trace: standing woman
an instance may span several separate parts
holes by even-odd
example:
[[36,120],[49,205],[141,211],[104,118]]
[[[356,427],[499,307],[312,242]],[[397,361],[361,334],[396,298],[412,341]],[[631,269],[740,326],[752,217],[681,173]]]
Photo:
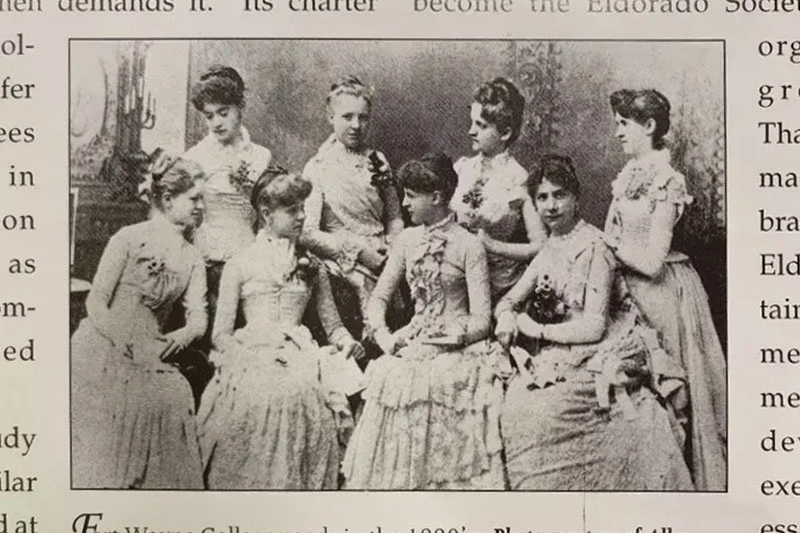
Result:
[[[88,315],[72,337],[73,377],[72,389],[74,485],[81,488],[140,488],[179,489],[204,488],[194,415],[194,402],[189,383],[169,361],[192,341],[202,336],[206,329],[205,270],[200,252],[183,237],[203,216],[203,175],[201,169],[190,161],[178,160],[160,176],[153,176],[150,197],[153,207],[151,220],[123,228],[110,239],[99,264],[86,305]],[[163,334],[162,328],[174,304],[181,299],[186,313],[184,328]]]
[[546,232],[528,193],[528,172],[507,152],[521,133],[525,102],[523,97],[513,83],[503,77],[482,84],[476,91],[470,110],[471,125],[469,135],[475,156],[471,158],[462,158],[454,165],[460,179],[451,204],[460,223],[481,237],[488,254],[493,303],[497,302],[519,279],[530,260],[537,252],[546,238]]
[[[311,184],[302,178],[282,171],[268,171],[256,182],[251,202],[259,218],[260,228],[254,242],[233,257],[226,265],[223,273],[217,314],[213,329],[214,349],[212,356],[218,372],[203,394],[199,415],[201,433],[200,440],[209,488],[247,490],[259,489],[304,490],[336,489],[340,461],[337,423],[349,421],[345,398],[346,386],[335,378],[348,362],[359,375],[352,358],[363,351],[342,325],[333,302],[326,270],[297,243],[305,218],[303,204],[311,190]],[[307,306],[314,306],[332,344],[341,348],[338,352],[321,351],[301,321]],[[244,311],[246,326],[235,330],[234,321],[240,303]]]
[[303,170],[303,176],[312,182],[314,187],[306,203],[307,222],[301,242],[320,258],[326,259],[333,272],[332,282],[336,299],[344,321],[350,331],[358,338],[362,333],[365,308],[387,256],[387,250],[391,240],[404,228],[398,196],[387,160],[382,153],[366,146],[366,138],[372,110],[371,91],[357,78],[348,76],[334,84],[327,96],[328,119],[334,131]]
[[191,101],[195,108],[203,114],[208,131],[207,135],[196,145],[187,151],[184,157],[198,162],[207,176],[206,193],[206,211],[202,225],[197,230],[194,241],[203,254],[207,270],[209,314],[212,324],[215,311],[221,273],[224,265],[234,254],[251,243],[254,238],[253,221],[249,197],[254,182],[269,165],[272,156],[268,149],[252,142],[247,129],[241,124],[245,103],[245,84],[238,72],[232,67],[219,65],[210,67],[193,86]]
[[699,490],[724,490],[726,486],[726,362],[710,313],[707,295],[688,257],[672,250],[673,228],[692,199],[687,193],[684,176],[670,166],[670,153],[663,140],[670,127],[670,102],[656,90],[626,90],[614,92],[609,100],[617,123],[616,134],[625,152],[632,156],[612,184],[613,198],[604,229],[617,258],[624,268],[624,276],[635,300],[651,325],[658,331],[667,352],[684,366],[687,374],[690,410],[688,450],[695,484]]

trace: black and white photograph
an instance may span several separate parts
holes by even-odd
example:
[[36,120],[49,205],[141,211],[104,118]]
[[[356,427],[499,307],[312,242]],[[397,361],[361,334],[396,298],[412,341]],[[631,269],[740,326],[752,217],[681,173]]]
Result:
[[237,491],[446,491],[728,492],[725,52],[724,41],[520,40],[319,40],[315,39],[133,40],[72,40],[69,48],[71,488]]

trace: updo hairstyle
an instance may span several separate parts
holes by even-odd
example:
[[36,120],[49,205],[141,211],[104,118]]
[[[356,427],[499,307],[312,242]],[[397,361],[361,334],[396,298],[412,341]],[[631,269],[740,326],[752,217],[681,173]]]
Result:
[[174,197],[189,191],[195,184],[198,181],[206,177],[200,165],[193,161],[187,159],[177,158],[174,163],[161,173],[152,175],[149,193],[149,200],[152,206],[160,211],[164,212],[164,205],[163,200],[165,194],[169,194]]
[[517,140],[521,132],[524,115],[525,100],[515,85],[510,81],[502,77],[498,77],[479,86],[474,93],[474,101],[482,106],[481,117],[493,125],[503,135],[507,129],[512,133],[506,144],[507,147]]
[[531,197],[535,199],[539,187],[542,183],[545,180],[570,192],[578,199],[581,195],[581,186],[571,159],[569,156],[553,154],[549,154],[541,157],[535,166],[530,176],[530,191]]
[[271,166],[263,172],[256,182],[251,193],[251,205],[256,214],[256,228],[263,227],[262,211],[265,207],[269,211],[282,206],[288,207],[307,199],[311,192],[312,188],[311,182],[296,174],[290,173],[281,167]]
[[426,154],[418,160],[412,160],[404,164],[398,171],[398,180],[403,187],[415,192],[428,193],[439,192],[443,201],[444,205],[448,205],[455,191],[458,180],[457,174],[453,168],[453,163],[450,157],[440,152]]
[[202,75],[192,88],[191,102],[197,110],[202,111],[207,103],[243,107],[245,100],[244,96],[245,86],[244,82],[237,70],[228,66],[216,65],[209,68],[207,72]]
[[331,110],[336,97],[343,95],[349,95],[358,98],[362,98],[367,102],[368,108],[371,108],[373,90],[362,83],[360,79],[350,74],[339,79],[332,84],[326,98],[326,107]]
[[610,104],[613,111],[624,118],[633,120],[643,126],[650,119],[654,119],[655,127],[652,136],[652,147],[659,150],[664,147],[664,137],[670,129],[670,112],[671,108],[669,100],[661,93],[653,89],[639,90],[622,89],[615,92],[610,96]]

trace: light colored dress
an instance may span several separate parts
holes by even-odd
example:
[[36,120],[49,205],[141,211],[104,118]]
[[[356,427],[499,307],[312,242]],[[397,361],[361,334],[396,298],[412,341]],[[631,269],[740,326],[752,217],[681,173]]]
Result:
[[252,142],[246,129],[242,127],[242,137],[237,143],[230,145],[222,145],[211,133],[187,151],[184,157],[196,162],[202,167],[207,179],[204,196],[205,210],[203,223],[195,232],[194,243],[201,249],[206,262],[225,262],[237,252],[252,242],[254,238],[252,209],[250,204],[249,191],[235,184],[247,179],[252,185],[268,167],[272,156],[268,149]]
[[[483,229],[492,239],[504,242],[519,243],[529,242],[523,214],[523,203],[529,198],[528,187],[528,173],[507,151],[490,158],[479,154],[471,158],[460,158],[454,166],[459,178],[457,188],[451,201],[451,207],[457,216],[458,222],[473,232]],[[519,280],[529,261],[522,261],[489,253],[488,260],[493,302],[497,301]],[[542,225],[542,237],[546,235]]]
[[[510,486],[512,490],[582,491],[613,490],[693,490],[690,476],[668,414],[658,400],[680,387],[679,370],[670,366],[670,359],[658,344],[655,333],[640,323],[637,310],[630,300],[611,298],[616,263],[611,250],[603,243],[599,229],[580,221],[569,234],[548,239],[519,282],[498,304],[497,317],[511,310],[520,311],[543,297],[534,296],[537,291],[552,290],[566,309],[561,321],[547,326],[547,338],[561,341],[537,341],[528,362],[516,357],[521,372],[512,378],[507,390],[501,418],[501,427]],[[596,312],[608,317],[601,341],[591,342],[584,336],[585,324],[595,318],[583,312],[589,298],[599,298]],[[625,368],[638,378],[626,379]]]
[[[668,232],[666,243],[670,243],[673,227],[662,227],[653,221],[656,208],[666,202],[676,207],[678,218],[692,198],[687,194],[684,176],[671,167],[669,150],[657,150],[642,158],[628,162],[612,184],[613,198],[606,222],[606,234],[617,247],[618,258],[625,267],[624,277],[636,302],[652,327],[658,331],[666,351],[682,364],[687,373],[690,408],[690,450],[695,483],[699,490],[726,490],[726,458],[727,431],[726,424],[726,361],[711,317],[707,296],[700,279],[687,256],[668,249],[654,250],[650,242],[658,237],[658,232]],[[642,274],[639,269],[650,271],[649,275]]]
[[[499,432],[499,412],[502,401],[502,385],[495,373],[501,347],[487,340],[490,306],[485,254],[479,240],[449,218],[437,226],[409,228],[399,235],[370,303],[369,322],[375,328],[383,327],[390,294],[405,274],[415,300],[415,314],[410,323],[398,332],[408,343],[395,356],[384,355],[367,367],[368,384],[363,396],[366,403],[347,449],[343,469],[348,489],[504,489]],[[455,327],[463,328],[466,347],[459,348],[426,344],[424,340]]]
[[[306,202],[306,213],[305,230],[302,241],[313,253],[326,260],[334,276],[345,280],[354,292],[357,309],[339,309],[343,313],[363,315],[378,276],[358,261],[361,242],[373,249],[388,249],[387,229],[391,221],[402,218],[396,189],[390,179],[380,184],[372,184],[373,174],[370,170],[369,156],[374,150],[365,149],[359,152],[351,152],[332,135],[321,146],[318,152],[305,166],[303,176],[313,183],[313,190]],[[388,170],[388,163],[382,152],[375,153]],[[336,294],[337,302],[341,302],[346,296]]]
[[[200,441],[209,489],[238,489],[315,490],[336,489],[340,454],[337,432],[337,416],[343,421],[347,414],[345,392],[326,381],[345,365],[342,354],[320,349],[300,321],[308,305],[313,303],[333,345],[348,334],[340,322],[331,297],[326,271],[316,259],[306,257],[307,267],[299,266],[295,246],[285,239],[271,238],[262,233],[257,236],[256,241],[229,261],[224,268],[214,332],[215,348],[224,350],[211,352],[218,371],[203,394],[199,414]],[[241,299],[247,325],[233,332],[236,309]]]
[[203,488],[202,472],[194,414],[194,400],[189,384],[176,368],[161,361],[159,356],[164,347],[156,341],[175,302],[181,298],[186,311],[186,330],[189,338],[202,336],[206,327],[205,292],[205,270],[200,252],[185,240],[176,226],[159,218],[122,229],[110,239],[99,264],[89,297],[107,305],[108,311],[100,316],[88,315],[74,334],[71,341],[73,370],[72,395],[74,486],[82,488],[144,488],[177,489]]

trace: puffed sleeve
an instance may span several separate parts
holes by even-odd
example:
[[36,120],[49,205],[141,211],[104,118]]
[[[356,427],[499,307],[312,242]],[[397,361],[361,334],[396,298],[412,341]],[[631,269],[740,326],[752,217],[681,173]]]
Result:
[[366,309],[366,322],[375,331],[386,327],[386,311],[393,295],[402,280],[405,273],[405,249],[408,236],[415,229],[411,228],[403,231],[397,238],[392,246],[383,270],[372,293]]
[[465,270],[469,302],[469,317],[465,333],[465,343],[469,344],[485,338],[490,333],[491,319],[491,300],[489,275],[487,259],[485,250],[478,239],[469,234],[469,238],[465,245]]
[[[620,262],[644,276],[653,277],[659,275],[672,245],[674,227],[681,215],[685,205],[692,199],[687,195],[683,180],[674,175],[674,179],[669,179],[661,185],[654,185],[647,196],[652,201],[648,221],[627,221],[617,211],[615,223],[623,228],[622,237],[619,241],[615,253]],[[637,223],[642,224],[645,231],[623,231],[627,224],[633,225]]]
[[201,256],[197,254],[191,271],[188,285],[183,297],[183,303],[186,314],[186,324],[184,328],[188,339],[195,339],[204,335],[208,326],[207,303],[207,287],[205,266]]
[[314,295],[318,316],[328,338],[328,343],[332,345],[336,345],[344,338],[349,336],[349,333],[342,323],[333,297],[329,278],[326,269],[315,259],[316,264],[317,276],[317,282],[315,286]]
[[86,301],[87,315],[97,330],[104,336],[113,341],[115,331],[118,327],[110,315],[109,307],[129,257],[129,238],[131,230],[128,228],[124,228],[111,237],[104,250],[97,268],[89,294]]
[[233,341],[233,334],[237,310],[239,304],[242,280],[241,269],[235,256],[225,264],[221,277],[215,317],[212,332],[213,343],[216,349],[224,353]]

